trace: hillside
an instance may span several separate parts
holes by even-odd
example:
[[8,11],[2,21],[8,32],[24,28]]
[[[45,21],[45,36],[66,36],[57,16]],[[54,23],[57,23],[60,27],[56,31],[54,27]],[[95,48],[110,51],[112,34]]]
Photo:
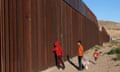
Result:
[[109,21],[105,21],[99,20],[98,22],[100,26],[104,26],[105,27],[107,31],[110,35],[112,38],[113,39],[120,39],[120,23]]

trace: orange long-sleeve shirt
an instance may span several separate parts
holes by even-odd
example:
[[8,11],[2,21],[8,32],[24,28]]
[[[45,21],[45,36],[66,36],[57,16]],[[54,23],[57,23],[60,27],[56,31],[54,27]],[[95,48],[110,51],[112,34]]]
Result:
[[83,56],[84,49],[82,45],[80,45],[78,49],[78,56]]

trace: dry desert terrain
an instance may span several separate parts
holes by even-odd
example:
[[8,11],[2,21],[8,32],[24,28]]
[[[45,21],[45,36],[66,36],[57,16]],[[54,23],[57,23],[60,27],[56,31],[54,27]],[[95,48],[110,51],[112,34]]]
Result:
[[[85,69],[81,71],[79,71],[72,65],[67,61],[65,62],[65,66],[66,66],[65,70],[59,71],[61,70],[58,70],[56,66],[49,68],[41,72],[120,72],[120,63],[119,59],[118,61],[116,61],[112,59],[116,56],[114,55],[108,55],[107,53],[112,49],[118,46],[120,49],[120,24],[118,23],[113,22],[109,21],[100,21],[98,22],[100,26],[104,26],[106,29],[108,33],[112,38],[113,40],[107,43],[104,43],[103,46],[96,46],[85,52],[84,56],[86,57],[91,61],[89,65],[88,64],[88,68],[87,70]],[[99,57],[97,61],[94,61],[93,57],[93,53],[95,48],[99,48],[99,50],[98,50],[100,53]],[[78,65],[77,57],[74,57],[69,60],[72,61],[77,67]]]

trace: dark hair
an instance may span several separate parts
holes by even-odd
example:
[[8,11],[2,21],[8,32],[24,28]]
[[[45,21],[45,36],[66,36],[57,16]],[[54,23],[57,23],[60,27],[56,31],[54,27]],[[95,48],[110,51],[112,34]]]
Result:
[[80,41],[80,40],[76,42],[78,43],[83,43]]
[[95,51],[98,51],[98,49],[95,49]]

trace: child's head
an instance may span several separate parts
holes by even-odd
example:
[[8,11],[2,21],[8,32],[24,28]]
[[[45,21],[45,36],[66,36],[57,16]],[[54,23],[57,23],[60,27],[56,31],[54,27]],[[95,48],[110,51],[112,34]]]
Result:
[[80,45],[81,43],[80,39],[78,42],[77,40],[77,45]]
[[98,51],[96,48],[95,51]]

